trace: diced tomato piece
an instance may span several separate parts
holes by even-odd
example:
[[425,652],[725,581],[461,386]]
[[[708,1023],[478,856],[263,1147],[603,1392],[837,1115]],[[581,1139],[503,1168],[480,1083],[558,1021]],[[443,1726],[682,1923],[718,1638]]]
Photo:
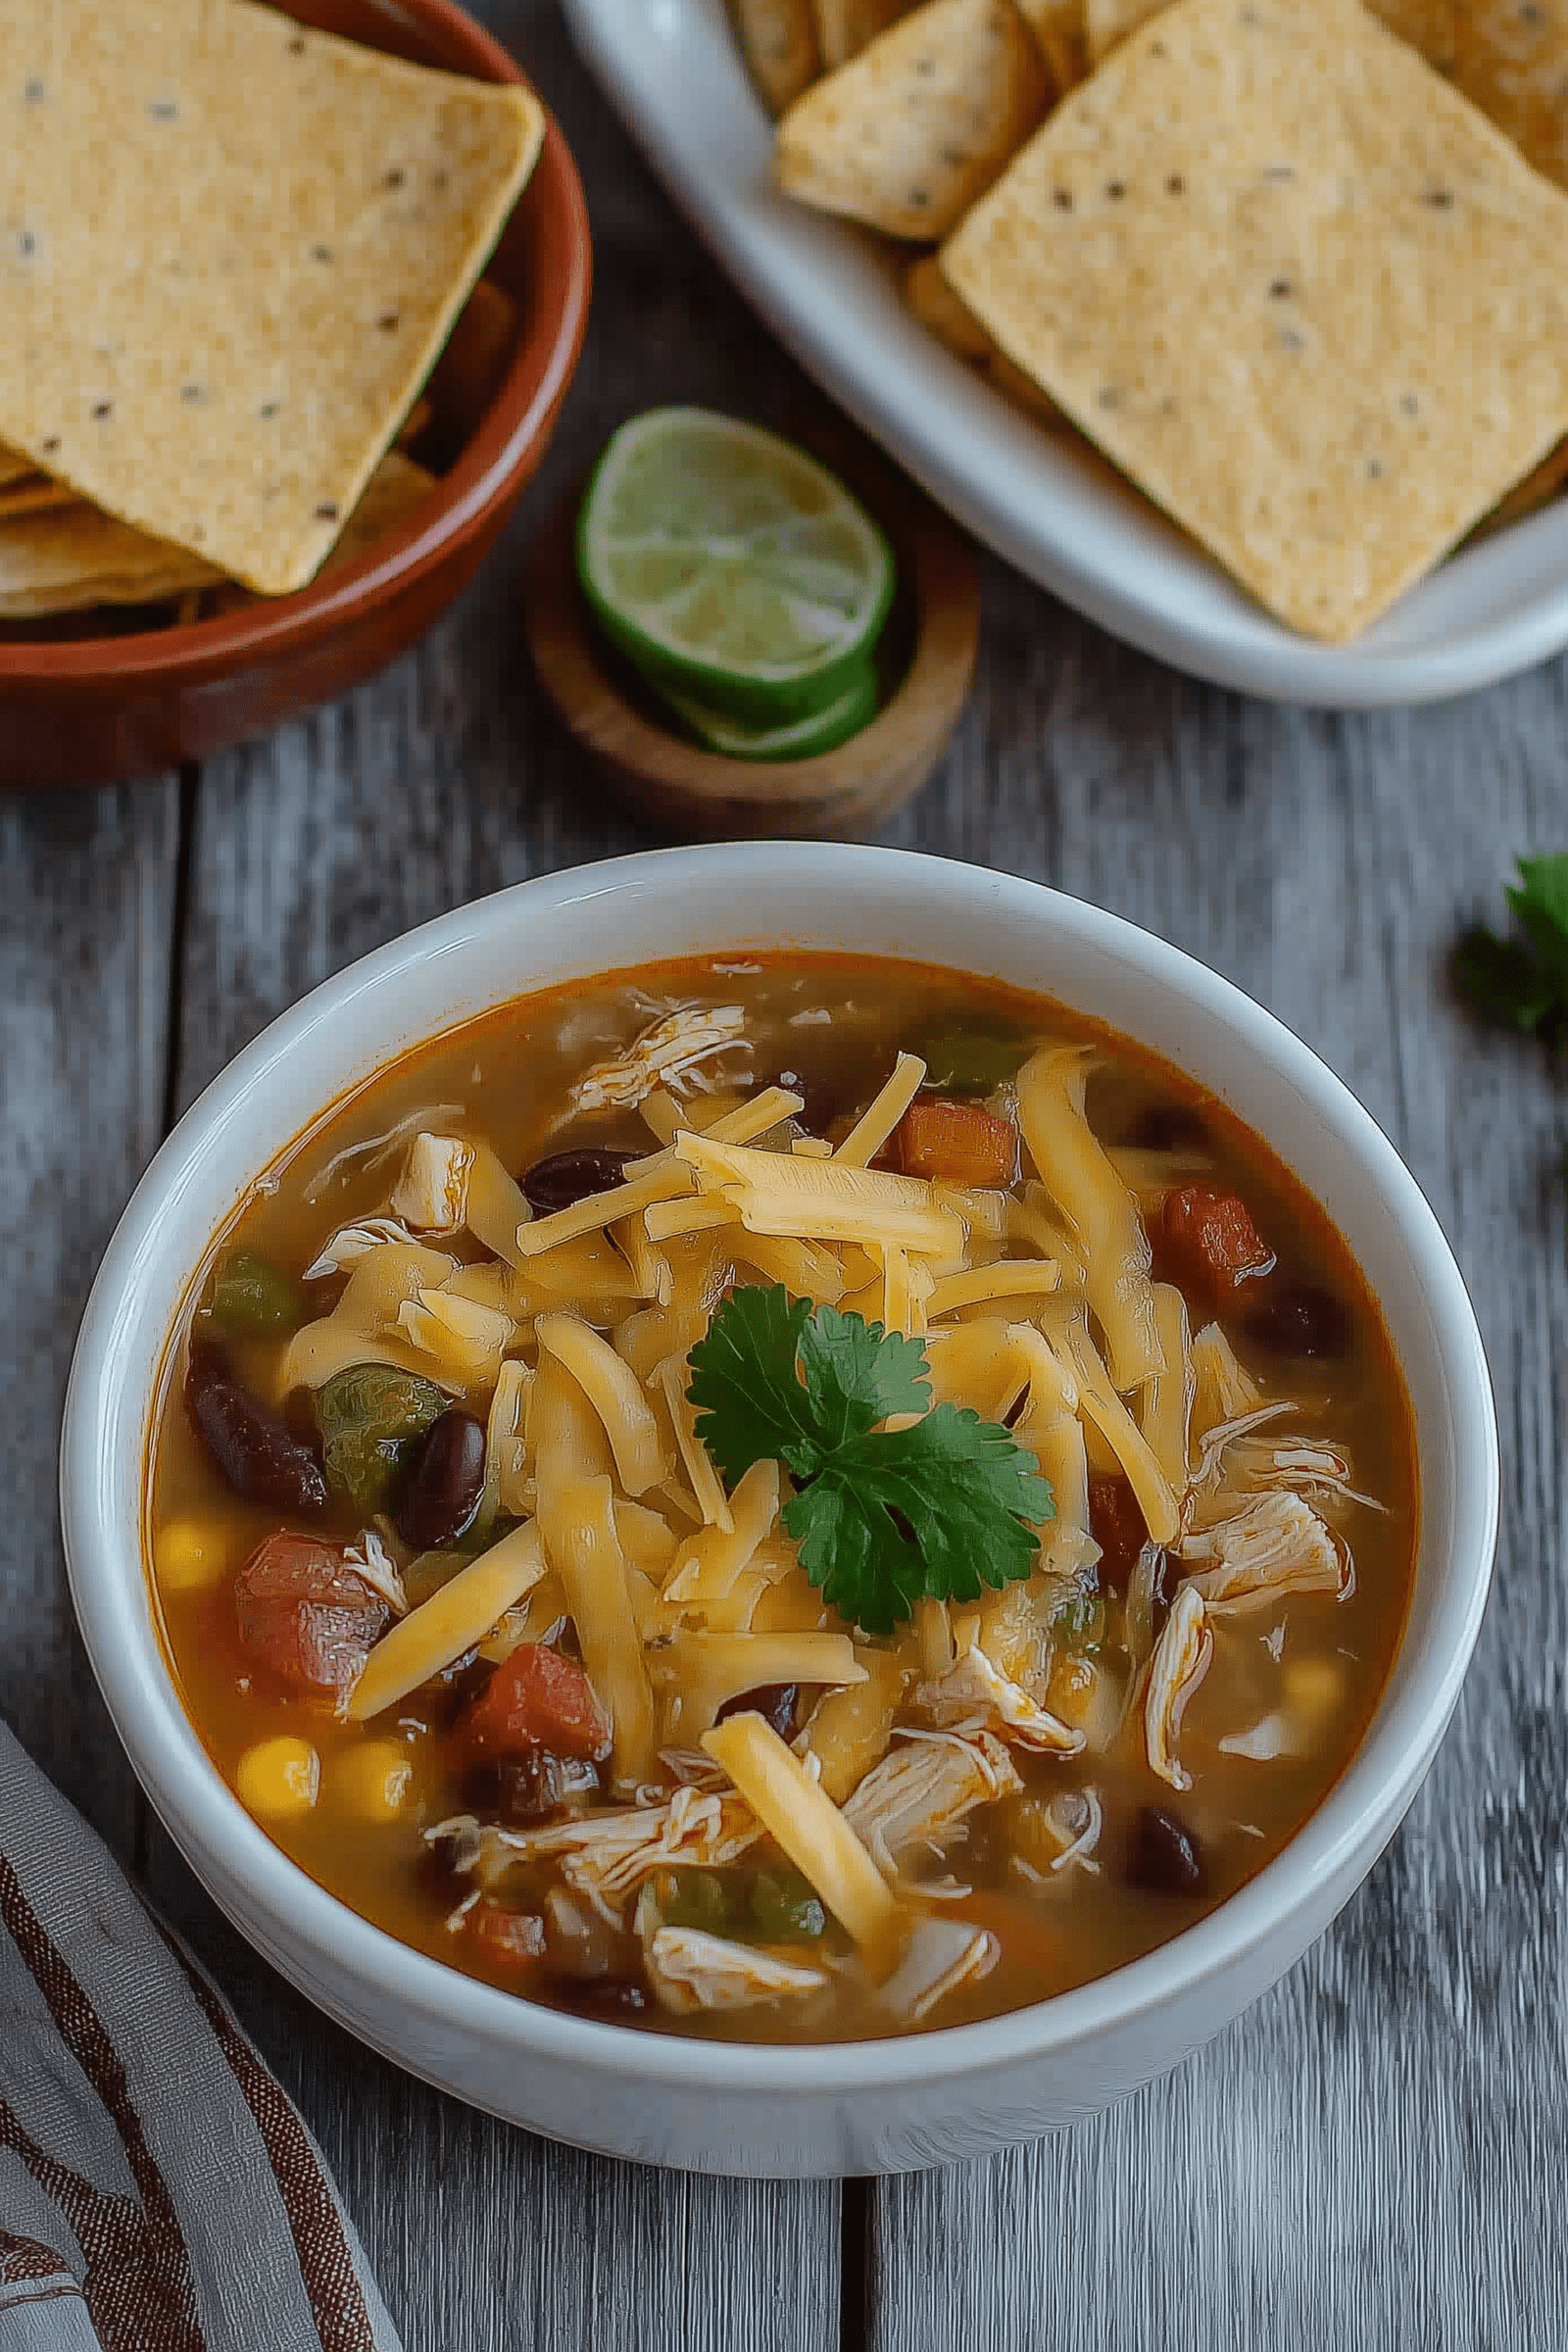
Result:
[[481,1903],[468,1913],[465,1927],[492,1960],[507,1966],[528,1965],[544,1957],[546,1946],[545,1922],[539,1915],[510,1911],[494,1905]]
[[1105,1591],[1124,1592],[1149,1535],[1146,1520],[1129,1482],[1120,1476],[1092,1477],[1089,1486],[1089,1531],[1102,1553],[1098,1567],[1100,1583]]
[[1016,1131],[1010,1122],[974,1103],[934,1097],[918,1097],[907,1108],[889,1142],[888,1156],[895,1169],[908,1176],[949,1181],[971,1187],[1004,1188],[1011,1185],[1017,1176],[1018,1151]]
[[356,1683],[371,1646],[385,1629],[389,1613],[386,1602],[345,1565],[341,1548],[311,1537],[282,1532],[265,1539],[237,1572],[233,1588],[241,1642],[256,1662],[299,1691],[337,1692]]
[[1265,1274],[1274,1263],[1273,1254],[1261,1240],[1245,1201],[1236,1194],[1222,1194],[1206,1186],[1194,1184],[1169,1193],[1149,1224],[1155,1278],[1176,1285],[1196,1306],[1210,1308],[1222,1305],[1246,1280]]
[[588,1677],[580,1666],[545,1644],[524,1642],[512,1652],[469,1707],[463,1723],[466,1745],[475,1759],[494,1760],[539,1747],[562,1757],[600,1762],[611,1750],[611,1730]]

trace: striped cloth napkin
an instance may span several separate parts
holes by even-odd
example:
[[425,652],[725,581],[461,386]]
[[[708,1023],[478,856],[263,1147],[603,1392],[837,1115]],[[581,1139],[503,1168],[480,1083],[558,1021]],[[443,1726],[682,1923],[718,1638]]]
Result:
[[205,1974],[138,1900],[103,1845],[0,1724],[0,2352],[398,2352],[398,2340],[315,2142]]

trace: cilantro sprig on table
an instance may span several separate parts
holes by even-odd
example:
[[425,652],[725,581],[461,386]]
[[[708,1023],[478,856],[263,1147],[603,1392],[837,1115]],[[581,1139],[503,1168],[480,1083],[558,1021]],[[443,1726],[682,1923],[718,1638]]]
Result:
[[1568,850],[1535,858],[1518,858],[1519,885],[1504,894],[1524,938],[1502,938],[1481,925],[1463,935],[1454,954],[1455,974],[1462,989],[1482,1010],[1552,1045],[1568,1033]]
[[[799,1489],[781,1514],[810,1581],[843,1618],[871,1635],[887,1635],[924,1597],[969,1601],[1031,1574],[1038,1550],[1034,1528],[1054,1515],[1051,1487],[1006,1430],[946,1400],[930,1410],[927,1361],[921,1345],[852,1313],[791,1298],[782,1286],[741,1289],[717,1307],[706,1337],[691,1349],[689,1396],[698,1413],[697,1432],[731,1488],[758,1460],[776,1459],[789,1470]],[[877,1423],[906,1413],[922,1416],[902,1430],[879,1429]]]

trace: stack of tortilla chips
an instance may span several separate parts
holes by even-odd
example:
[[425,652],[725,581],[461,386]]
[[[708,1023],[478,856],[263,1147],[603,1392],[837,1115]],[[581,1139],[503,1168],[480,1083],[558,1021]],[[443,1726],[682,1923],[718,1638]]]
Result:
[[777,173],[789,194],[911,245],[908,300],[932,332],[1054,429],[1083,435],[1275,613],[1305,634],[1350,641],[1474,528],[1515,520],[1563,487],[1568,463],[1568,0],[730,0],[743,47],[761,91],[778,114]]
[[531,94],[426,71],[304,27],[277,10],[235,0],[6,0],[0,32],[0,619],[190,597],[233,583],[268,597],[303,588],[329,558],[359,554],[429,494],[433,478],[395,446],[540,151],[544,119]]

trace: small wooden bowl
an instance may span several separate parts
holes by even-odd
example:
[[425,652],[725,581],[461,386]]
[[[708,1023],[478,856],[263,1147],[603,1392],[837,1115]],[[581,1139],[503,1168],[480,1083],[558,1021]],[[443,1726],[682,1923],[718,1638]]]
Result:
[[[70,634],[64,643],[13,635],[0,642],[0,787],[121,780],[206,758],[348,691],[411,644],[456,597],[496,538],[545,453],[582,346],[591,285],[590,230],[580,182],[560,129],[547,115],[544,144],[532,175],[485,270],[517,304],[518,326],[509,365],[477,413],[447,420],[452,460],[427,501],[359,561],[325,572],[297,595],[255,602],[222,616],[123,633],[127,615],[102,614],[104,635]],[[451,0],[284,0],[299,22],[421,64],[495,81],[526,79],[500,44]]]
[[869,830],[910,797],[931,773],[947,746],[970,688],[978,646],[980,617],[979,566],[971,542],[931,501],[863,439],[833,420],[797,435],[859,495],[893,544],[901,585],[877,657],[884,683],[884,704],[871,723],[837,750],[801,762],[750,762],[718,756],[676,735],[640,680],[594,628],[576,575],[572,533],[583,485],[556,513],[535,543],[526,577],[526,635],[536,674],[561,718],[610,787],[636,813],[695,839],[856,835]]

